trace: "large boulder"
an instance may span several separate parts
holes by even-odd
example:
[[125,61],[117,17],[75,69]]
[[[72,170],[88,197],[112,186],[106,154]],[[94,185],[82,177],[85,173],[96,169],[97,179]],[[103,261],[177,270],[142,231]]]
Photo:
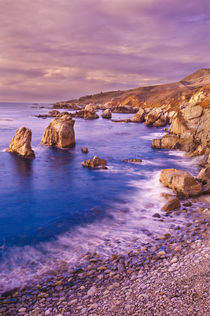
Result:
[[83,161],[82,166],[84,167],[91,168],[96,169],[94,168],[101,169],[107,169],[106,164],[107,166],[107,161],[96,156],[94,156],[93,159],[90,159],[86,161]]
[[107,119],[111,119],[112,115],[111,110],[110,109],[106,109],[102,114],[102,116],[101,114],[102,118]]
[[72,117],[68,115],[64,115],[62,116],[57,118],[57,117],[51,121],[49,125],[45,130],[44,136],[43,137],[41,143],[45,145],[52,146],[60,148],[69,148],[75,146],[75,140],[74,125],[75,121],[70,118]]
[[16,153],[25,158],[34,158],[35,156],[35,154],[31,147],[31,144],[32,134],[31,130],[25,127],[21,127],[16,131],[16,135],[13,138],[9,146],[8,151]]
[[202,186],[191,174],[186,171],[179,170],[175,169],[163,169],[165,170],[161,170],[160,178],[160,182],[165,186],[170,188],[179,195],[185,197],[190,197],[200,195],[202,192]]
[[138,112],[132,117],[131,122],[141,123],[142,122],[145,120],[145,113],[144,109],[140,108]]

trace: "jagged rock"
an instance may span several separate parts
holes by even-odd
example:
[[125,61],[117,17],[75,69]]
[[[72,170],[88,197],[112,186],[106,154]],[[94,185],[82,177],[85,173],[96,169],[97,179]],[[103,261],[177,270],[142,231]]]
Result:
[[21,127],[16,131],[16,135],[13,138],[9,146],[8,150],[9,152],[13,152],[18,154],[25,158],[34,158],[35,156],[35,154],[31,147],[31,142],[32,134],[31,130],[25,127]]
[[179,209],[181,205],[179,199],[176,197],[169,199],[167,203],[162,207],[162,210],[166,212],[170,212],[176,209]]
[[159,117],[159,119],[154,122],[153,126],[156,127],[163,127],[167,125],[169,121],[167,113],[163,114]]
[[133,122],[140,123],[144,121],[145,119],[145,113],[144,109],[140,108],[136,114],[132,117],[131,121]]
[[45,130],[44,136],[43,137],[41,143],[45,145],[58,147],[59,148],[69,148],[75,146],[75,140],[74,125],[75,121],[70,118],[72,117],[68,115],[64,115],[60,117],[57,117],[51,121],[49,125]]
[[150,126],[152,126],[161,116],[163,112],[162,113],[162,108],[155,108],[151,110],[145,117],[145,125]]
[[88,153],[88,148],[86,147],[84,147],[80,150],[84,153]]
[[209,179],[210,181],[210,166],[206,166],[208,167],[201,169],[201,170],[198,175],[197,178],[199,180],[203,182],[204,183],[206,183]]
[[180,140],[178,136],[173,136],[175,135],[166,134],[168,135],[164,135],[161,139],[154,139],[152,142],[152,146],[153,148],[164,149],[178,149],[180,146]]
[[143,161],[140,159],[126,159],[122,161],[125,161],[123,162],[132,163],[140,163]]
[[196,179],[189,173],[185,171],[174,169],[164,169],[162,170],[161,171],[160,178],[160,182],[165,186],[170,188],[179,195],[181,196],[188,197],[200,195],[202,191],[202,185],[196,181]]
[[106,169],[107,169],[106,164],[107,166],[107,161],[96,156],[94,156],[93,159],[90,159],[86,161],[83,161],[82,166],[84,167],[91,168]]
[[109,119],[111,119],[112,115],[111,110],[110,109],[106,109],[102,114],[102,116],[101,114],[102,118]]

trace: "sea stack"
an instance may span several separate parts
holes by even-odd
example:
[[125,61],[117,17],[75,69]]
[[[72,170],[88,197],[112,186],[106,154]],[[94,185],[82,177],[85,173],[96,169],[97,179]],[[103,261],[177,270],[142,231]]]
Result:
[[75,146],[75,138],[74,125],[75,121],[73,120],[72,119],[70,115],[63,115],[63,116],[53,119],[45,130],[45,132],[41,142],[43,145],[52,146],[60,148],[70,148]]
[[31,144],[32,134],[31,130],[25,127],[21,127],[16,131],[16,135],[13,138],[9,146],[8,151],[8,152],[12,152],[16,153],[25,158],[35,158],[35,154],[31,147]]

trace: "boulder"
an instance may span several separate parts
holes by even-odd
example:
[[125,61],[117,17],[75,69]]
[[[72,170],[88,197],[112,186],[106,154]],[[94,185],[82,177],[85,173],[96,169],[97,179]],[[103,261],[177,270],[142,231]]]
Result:
[[84,153],[88,153],[88,148],[86,147],[84,147],[80,150]]
[[186,171],[179,170],[175,169],[165,169],[161,170],[160,178],[160,182],[165,186],[170,188],[180,196],[183,197],[191,197],[199,195],[202,193],[202,186],[191,174]]
[[208,167],[201,169],[201,170],[198,175],[197,178],[199,180],[203,182],[203,183],[207,183],[205,182],[210,181],[210,166],[206,166]]
[[180,140],[178,136],[167,134],[168,135],[164,135],[161,139],[154,139],[152,142],[152,146],[153,148],[170,149],[178,149],[180,146]]
[[51,121],[49,125],[45,130],[45,132],[43,137],[41,143],[45,145],[52,146],[60,148],[69,148],[75,146],[75,140],[74,125],[75,121],[70,118],[72,117],[68,115],[64,115],[60,117],[57,117]]
[[35,154],[31,147],[31,144],[32,134],[31,130],[25,127],[21,127],[16,131],[16,135],[13,138],[9,146],[8,151],[16,153],[25,158],[34,158],[35,156]]
[[90,112],[94,112],[95,111],[95,107],[93,105],[89,104],[85,106],[84,110]]
[[107,161],[96,156],[94,156],[93,159],[90,159],[86,161],[83,161],[82,165],[83,167],[92,168],[103,169],[107,169],[106,164],[107,166]]
[[111,110],[110,109],[106,109],[102,114],[102,116],[101,114],[102,118],[107,119],[111,119],[112,115]]
[[90,120],[99,118],[99,117],[96,113],[95,111],[86,111],[85,109],[84,114],[84,119],[86,120]]
[[145,120],[145,113],[144,109],[140,108],[136,114],[132,117],[131,122],[141,123],[142,122]]
[[166,204],[162,207],[162,210],[166,212],[170,212],[176,209],[179,209],[181,205],[179,199],[176,197],[169,199]]
[[114,108],[113,109],[113,113],[134,113],[138,112],[138,108],[127,105],[120,105]]

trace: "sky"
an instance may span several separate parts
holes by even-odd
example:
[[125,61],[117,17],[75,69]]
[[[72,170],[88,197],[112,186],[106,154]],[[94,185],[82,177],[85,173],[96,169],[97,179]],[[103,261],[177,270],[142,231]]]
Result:
[[49,102],[72,99],[78,97],[103,91],[128,89],[137,87],[176,81],[201,68],[210,68],[210,0],[34,0],[0,0],[0,101],[8,102],[13,101],[28,101]]

